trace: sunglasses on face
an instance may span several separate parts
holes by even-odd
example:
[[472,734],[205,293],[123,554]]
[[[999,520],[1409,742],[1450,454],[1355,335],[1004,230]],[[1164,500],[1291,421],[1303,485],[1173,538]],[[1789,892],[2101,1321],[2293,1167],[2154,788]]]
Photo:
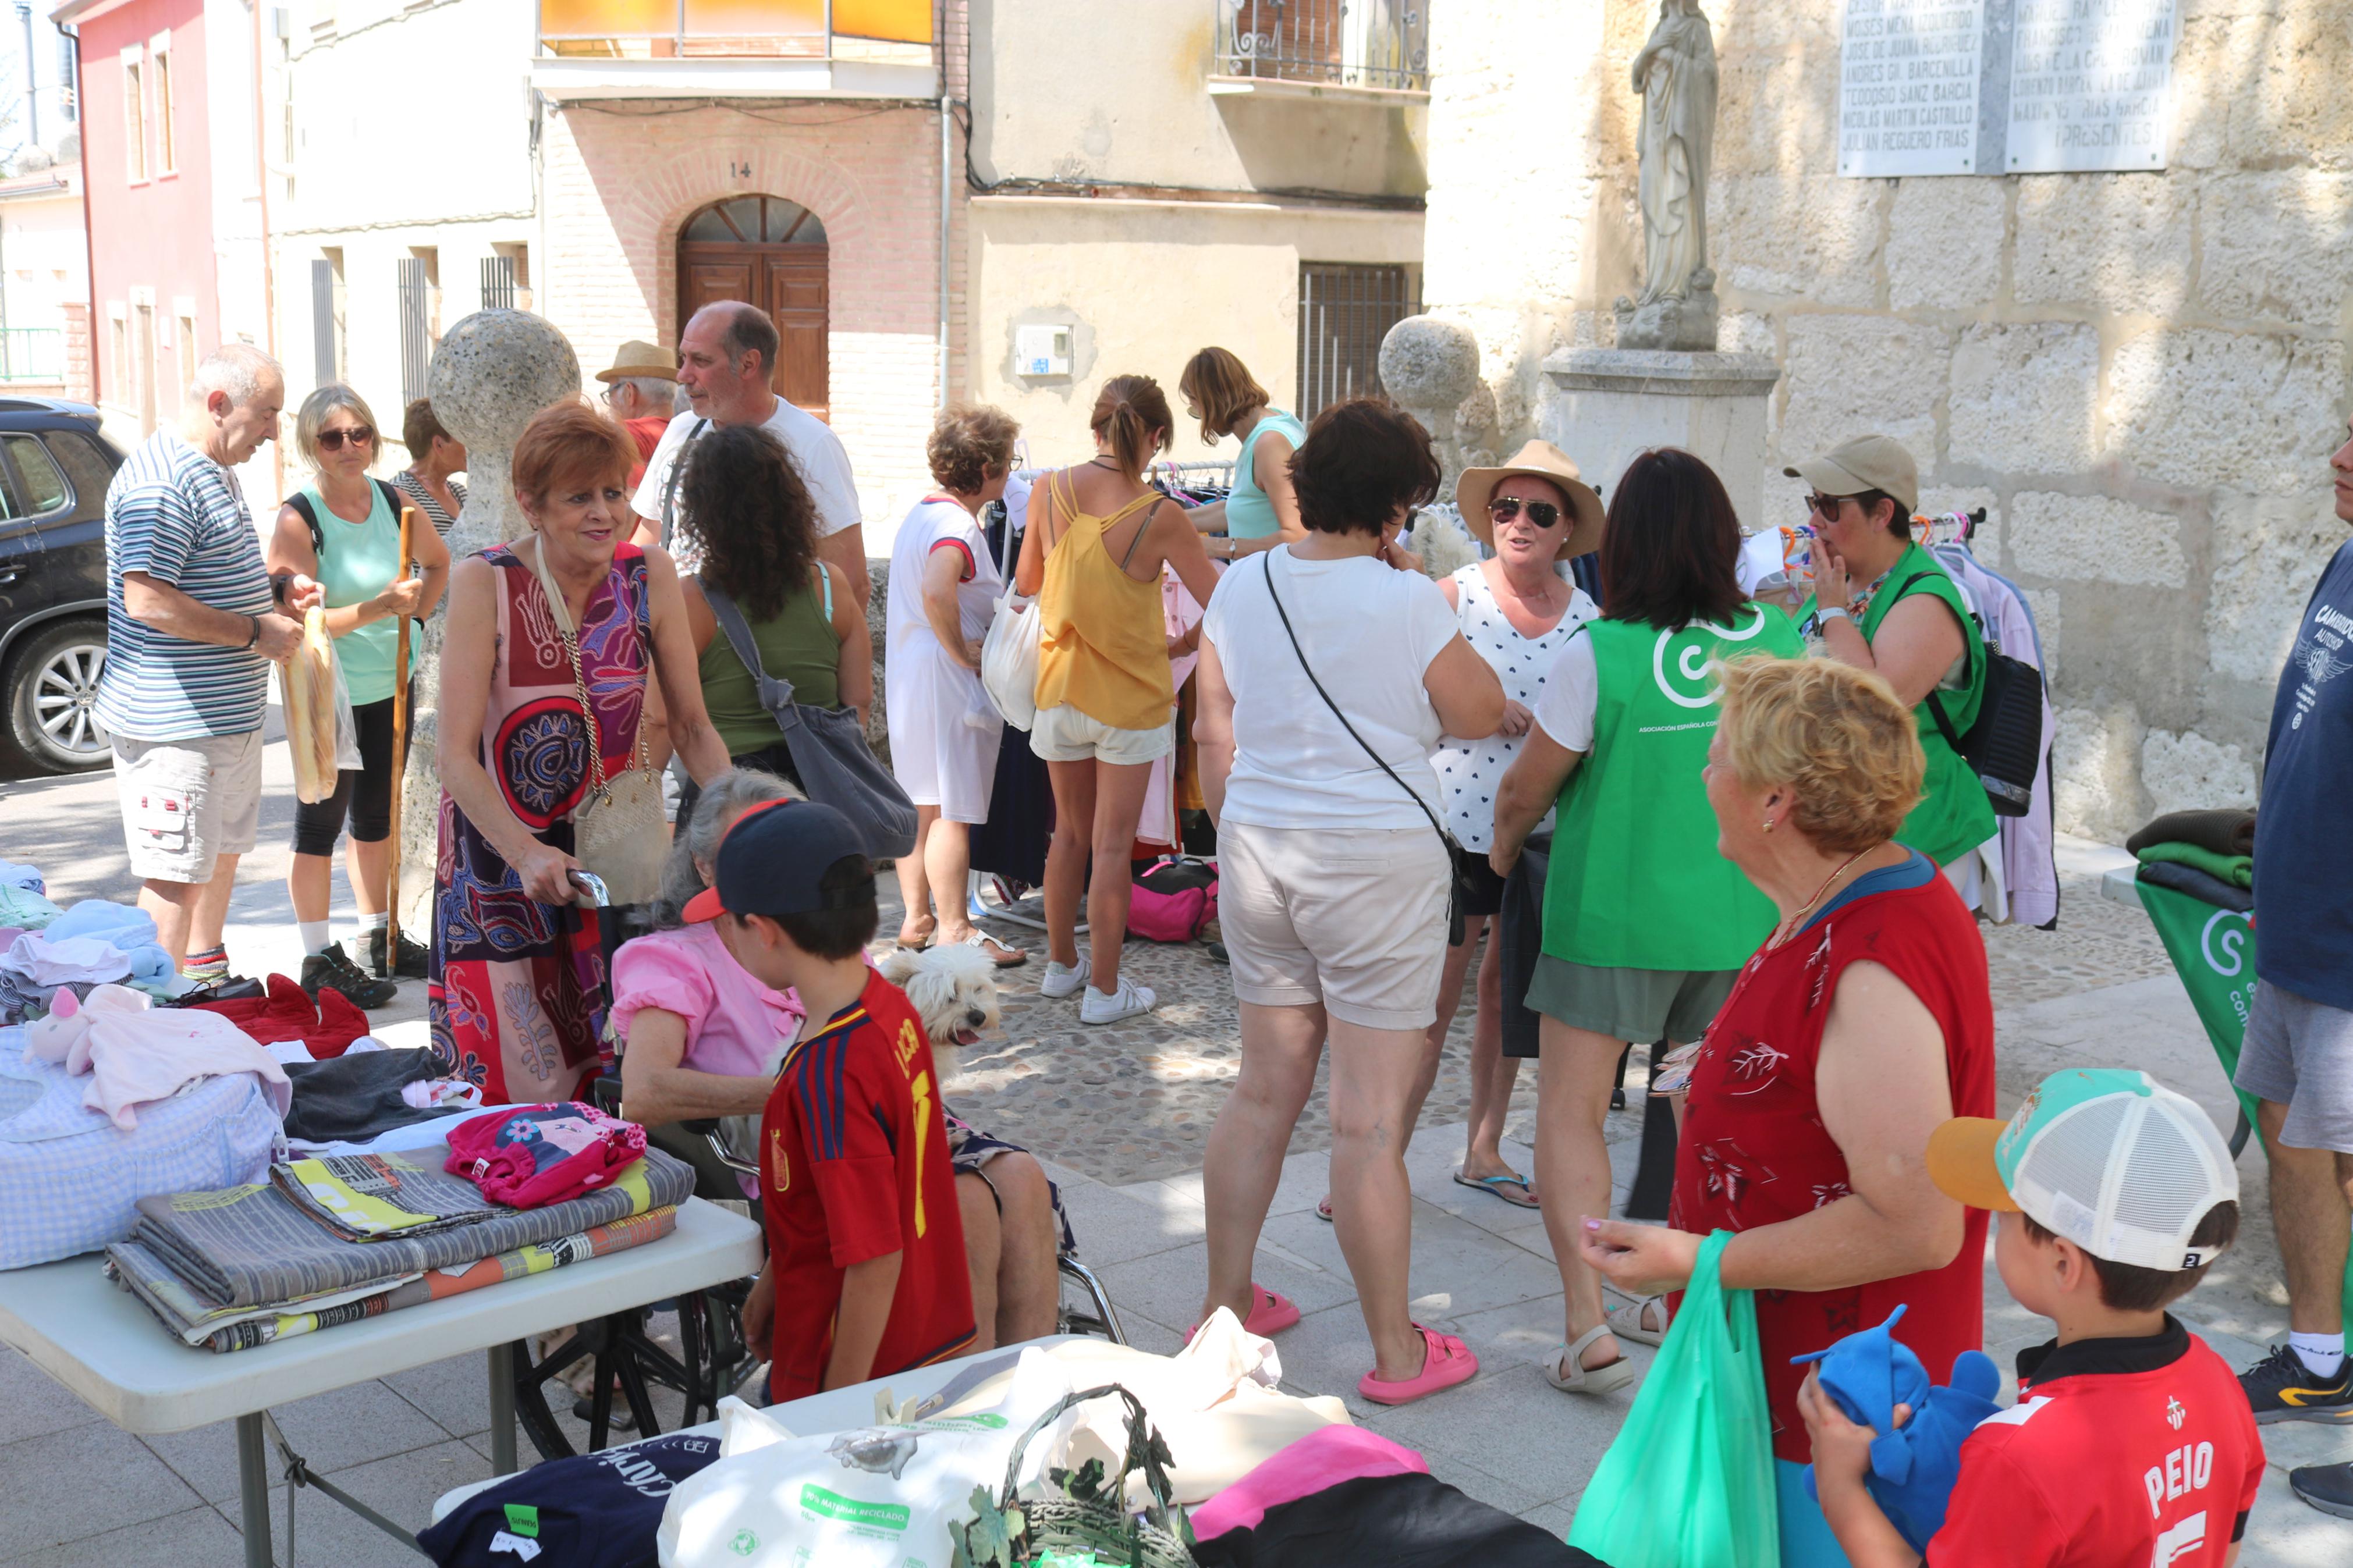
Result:
[[364,426],[352,428],[322,431],[317,437],[317,444],[322,450],[331,452],[341,451],[347,438],[354,449],[369,447],[375,441],[375,431]]
[[1811,512],[1827,520],[1834,521],[1839,515],[1842,503],[1852,498],[1831,496],[1815,493],[1807,497],[1807,504]]
[[1489,500],[1488,508],[1492,521],[1498,525],[1509,522],[1525,513],[1532,525],[1540,530],[1549,529],[1560,521],[1561,509],[1553,503],[1540,500],[1524,500],[1518,498],[1498,497]]

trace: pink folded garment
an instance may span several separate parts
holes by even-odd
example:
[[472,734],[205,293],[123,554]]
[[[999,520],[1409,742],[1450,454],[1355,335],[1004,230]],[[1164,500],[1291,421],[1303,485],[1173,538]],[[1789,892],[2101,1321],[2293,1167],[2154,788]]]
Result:
[[87,1000],[75,1005],[70,992],[59,991],[49,1015],[26,1028],[27,1049],[37,1058],[62,1065],[69,1075],[90,1075],[82,1103],[109,1116],[118,1127],[127,1131],[137,1126],[137,1106],[170,1097],[195,1079],[252,1071],[281,1119],[290,1105],[290,1080],[269,1052],[227,1019],[195,1009],[151,1008],[148,996],[118,984],[95,986]]
[[491,1200],[517,1208],[535,1208],[568,1199],[606,1184],[644,1154],[647,1140],[643,1127],[611,1118],[592,1106],[575,1101],[521,1106],[505,1116],[490,1115],[469,1120],[450,1129],[445,1170],[469,1178]]
[[1330,1426],[1287,1445],[1244,1477],[1190,1511],[1195,1538],[1204,1542],[1234,1530],[1257,1528],[1269,1510],[1323,1491],[1350,1479],[1430,1471],[1421,1455],[1370,1430],[1351,1426]]

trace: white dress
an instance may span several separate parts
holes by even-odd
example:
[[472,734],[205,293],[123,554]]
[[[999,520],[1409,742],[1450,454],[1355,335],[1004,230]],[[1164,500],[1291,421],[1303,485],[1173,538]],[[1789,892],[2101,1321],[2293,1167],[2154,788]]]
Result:
[[937,640],[923,604],[923,577],[934,550],[951,550],[962,555],[962,579],[957,591],[960,627],[969,640],[984,637],[1004,582],[977,521],[961,504],[935,495],[918,503],[900,527],[893,552],[886,607],[885,710],[893,773],[916,805],[936,805],[944,820],[976,825],[987,821],[1004,725],[988,702],[977,674],[950,657]]
[[[1599,616],[1599,606],[1582,590],[1573,587],[1569,605],[1557,625],[1539,638],[1522,636],[1497,604],[1480,563],[1472,563],[1451,574],[1457,589],[1457,621],[1464,638],[1496,671],[1507,698],[1534,711],[1544,693],[1550,668],[1579,625]],[[1439,776],[1446,825],[1465,850],[1482,854],[1493,847],[1494,787],[1521,748],[1524,738],[1495,736],[1467,742],[1442,735],[1430,758]],[[1549,814],[1535,831],[1549,831],[1553,820]],[[1568,574],[1565,565],[1557,569],[1565,581]]]

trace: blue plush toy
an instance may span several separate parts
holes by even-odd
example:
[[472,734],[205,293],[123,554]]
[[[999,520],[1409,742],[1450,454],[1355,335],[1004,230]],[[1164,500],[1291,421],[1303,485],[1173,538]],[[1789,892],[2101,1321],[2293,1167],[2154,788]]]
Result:
[[[1793,1365],[1817,1361],[1819,1384],[1849,1419],[1876,1431],[1865,1487],[1911,1549],[1921,1553],[1942,1523],[1957,1478],[1961,1445],[1977,1425],[1996,1413],[2000,1377],[1993,1361],[1978,1351],[1964,1352],[1956,1359],[1950,1385],[1932,1386],[1917,1355],[1891,1333],[1907,1309],[1900,1305],[1882,1325],[1846,1337],[1824,1352],[1792,1358]],[[1819,1501],[1815,1475],[1810,1465],[1804,1480],[1808,1496]],[[1894,1425],[1894,1407],[1906,1404],[1912,1414],[1900,1429]]]

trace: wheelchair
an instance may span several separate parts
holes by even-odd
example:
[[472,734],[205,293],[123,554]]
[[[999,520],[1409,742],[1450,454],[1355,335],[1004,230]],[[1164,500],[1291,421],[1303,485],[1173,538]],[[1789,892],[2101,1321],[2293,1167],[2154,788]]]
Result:
[[[599,1451],[610,1442],[616,1385],[638,1437],[660,1432],[650,1394],[658,1386],[683,1395],[681,1429],[715,1417],[719,1401],[738,1389],[758,1365],[745,1341],[741,1317],[754,1281],[747,1278],[677,1297],[678,1350],[674,1354],[647,1331],[653,1308],[634,1309],[575,1327],[565,1340],[538,1356],[528,1340],[513,1343],[517,1422],[543,1459],[573,1457],[576,1452],[556,1418],[548,1392],[552,1383],[565,1408],[574,1398],[565,1376],[585,1359],[590,1361],[595,1390],[589,1397],[588,1447]],[[689,1165],[696,1174],[694,1195],[709,1201],[747,1202],[738,1176],[758,1177],[757,1163],[744,1160],[729,1147],[715,1118],[647,1128],[649,1143]],[[1067,1251],[1058,1258],[1061,1290],[1057,1331],[1128,1343],[1109,1295],[1093,1271]],[[607,1076],[593,1082],[591,1091],[600,1109],[620,1115],[619,1081]]]

